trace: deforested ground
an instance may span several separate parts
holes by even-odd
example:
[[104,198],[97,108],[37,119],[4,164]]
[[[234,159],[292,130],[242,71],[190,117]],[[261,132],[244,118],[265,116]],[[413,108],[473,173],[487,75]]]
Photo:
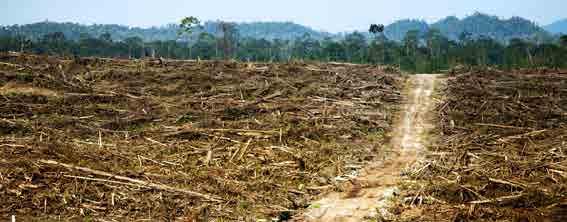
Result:
[[546,73],[531,73],[527,71],[509,73],[492,70],[483,70],[457,74],[449,78],[445,89],[440,95],[440,100],[435,113],[437,117],[437,132],[430,135],[431,139],[436,141],[436,145],[429,148],[427,156],[415,170],[411,171],[411,176],[415,181],[405,184],[404,202],[400,207],[400,212],[412,210],[417,213],[407,221],[567,221],[567,75],[550,72]]
[[303,220],[311,222],[344,221],[391,221],[401,218],[407,217],[407,215],[399,215],[400,211],[392,211],[391,207],[396,208],[399,191],[399,185],[404,183],[407,179],[403,173],[406,167],[414,165],[429,142],[423,135],[427,135],[434,126],[430,120],[429,115],[435,104],[433,94],[436,90],[436,86],[443,83],[443,75],[435,74],[418,74],[409,77],[403,91],[404,101],[395,121],[395,125],[390,134],[392,138],[388,145],[387,153],[382,160],[374,162],[361,170],[357,178],[351,180],[351,188],[345,191],[330,193],[311,205],[308,211],[303,216]]
[[[402,98],[400,93],[404,80],[395,70],[368,65],[299,63],[268,64],[209,61],[114,60],[93,58],[67,59],[31,55],[1,54],[0,63],[0,218],[7,219],[13,215],[19,220],[80,220],[125,221],[141,219],[152,221],[180,220],[189,221],[226,220],[287,219],[307,207],[315,196],[334,189],[358,169],[382,155],[382,145],[389,141],[385,133],[391,131],[392,119]],[[555,180],[564,179],[555,174]]]

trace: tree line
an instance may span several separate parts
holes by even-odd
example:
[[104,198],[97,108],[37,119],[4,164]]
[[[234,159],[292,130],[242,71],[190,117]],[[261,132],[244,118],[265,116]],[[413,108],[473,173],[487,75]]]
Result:
[[83,57],[87,56],[127,58],[159,57],[177,59],[234,59],[244,61],[271,62],[283,62],[293,60],[348,62],[352,63],[381,64],[397,66],[406,71],[420,73],[438,72],[458,65],[469,66],[490,66],[505,69],[538,67],[567,68],[567,36],[562,36],[558,41],[542,43],[516,38],[504,43],[485,36],[477,36],[473,33],[462,32],[457,40],[452,40],[443,35],[440,30],[432,28],[423,33],[418,30],[409,30],[401,41],[390,40],[383,34],[384,26],[374,26],[369,29],[370,34],[355,32],[347,34],[341,39],[325,38],[320,40],[306,34],[293,40],[274,39],[270,40],[240,36],[236,23],[219,22],[216,33],[200,32],[198,36],[190,35],[193,31],[200,28],[200,23],[196,18],[180,25],[179,35],[193,36],[182,40],[157,41],[145,42],[141,37],[130,37],[116,42],[108,32],[97,36],[83,35],[77,40],[68,39],[62,32],[49,33],[33,40],[22,35],[0,36],[0,51],[16,51],[40,54]]

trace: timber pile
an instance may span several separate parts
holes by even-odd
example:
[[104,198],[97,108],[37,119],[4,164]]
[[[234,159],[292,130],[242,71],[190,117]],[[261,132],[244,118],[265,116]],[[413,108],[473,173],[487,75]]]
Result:
[[459,75],[449,80],[445,92],[446,102],[438,106],[439,130],[441,137],[438,146],[430,148],[429,158],[413,171],[412,176],[426,185],[407,195],[410,204],[427,203],[431,205],[422,205],[426,216],[421,220],[446,221],[567,221],[567,75],[559,74],[513,74],[497,71],[485,72],[472,72]]
[[279,217],[283,219],[306,207],[312,198],[328,190],[337,189],[341,180],[369,161],[381,156],[380,149],[387,139],[384,132],[390,130],[394,111],[401,98],[400,93],[403,80],[398,74],[385,74],[383,67],[333,64],[250,64],[231,62],[120,60],[89,58],[69,60],[29,55],[0,55],[0,207],[0,217],[5,218],[15,215],[21,219],[80,219],[123,220],[148,219],[156,221],[218,218],[237,220]]

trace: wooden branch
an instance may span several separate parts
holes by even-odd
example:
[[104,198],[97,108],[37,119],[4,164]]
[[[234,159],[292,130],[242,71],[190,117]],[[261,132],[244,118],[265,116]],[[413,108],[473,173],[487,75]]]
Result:
[[496,183],[498,183],[508,185],[514,187],[524,189],[528,187],[525,185],[514,182],[507,181],[498,179],[490,178],[489,177],[489,181]]
[[118,181],[110,180],[95,178],[86,177],[69,175],[62,175],[65,177],[71,178],[84,180],[101,182],[108,183],[120,184],[121,185],[132,186],[136,187],[149,188],[147,187],[139,184],[135,184],[123,182]]
[[242,152],[241,152],[239,157],[238,160],[241,160],[245,155],[250,144],[252,140],[253,139],[249,139],[242,150]]
[[165,134],[162,136],[169,137],[187,133],[193,133],[214,132],[218,132],[222,133],[226,132],[231,133],[235,133],[240,135],[249,136],[261,136],[274,135],[278,133],[279,133],[279,131],[271,130],[273,131],[259,130],[237,129],[216,129],[196,128],[183,128],[179,130],[178,131]]
[[102,171],[62,163],[52,160],[39,160],[39,162],[46,164],[59,166],[92,174],[116,179],[126,181],[144,186],[158,190],[162,190],[166,191],[182,193],[187,194],[194,197],[198,197],[207,200],[217,202],[221,202],[221,198],[215,196],[203,194],[197,192],[168,186],[140,180],[122,176],[117,175]]
[[488,203],[501,202],[505,201],[518,199],[524,196],[524,194],[517,194],[519,195],[515,195],[505,196],[491,199],[476,201],[472,201],[468,203],[472,204],[484,204]]
[[481,123],[476,123],[473,125],[482,126],[495,127],[499,128],[512,129],[532,129],[533,131],[533,128],[525,127],[507,126],[505,125],[489,124]]

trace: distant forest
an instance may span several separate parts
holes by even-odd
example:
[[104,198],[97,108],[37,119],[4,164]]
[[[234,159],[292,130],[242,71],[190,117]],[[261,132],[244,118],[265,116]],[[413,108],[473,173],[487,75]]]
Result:
[[[17,25],[0,27],[0,36],[9,36],[22,35],[32,40],[37,40],[50,33],[61,32],[70,40],[77,41],[87,38],[100,36],[107,33],[111,35],[113,41],[122,41],[128,38],[135,37],[140,37],[144,42],[177,40],[182,41],[193,41],[198,37],[200,33],[207,33],[215,35],[220,34],[218,29],[220,21],[209,21],[202,23],[202,29],[198,30],[191,36],[186,36],[180,37],[178,34],[179,24],[171,24],[161,27],[143,28],[131,27],[120,25],[84,25],[73,23],[59,23],[46,21],[38,23],[23,25]],[[292,40],[305,34],[308,34],[315,38],[320,39],[332,36],[330,33],[316,31],[308,27],[289,22],[255,22],[251,23],[238,23],[237,28],[241,37],[246,37],[271,40],[277,39],[288,40]]]
[[[386,26],[384,33],[389,40],[402,41],[408,31],[418,30],[420,35],[425,35],[429,29],[437,29],[446,37],[451,40],[457,40],[463,32],[471,33],[477,37],[487,37],[504,42],[514,38],[521,38],[540,42],[556,40],[555,34],[563,32],[567,34],[567,20],[558,21],[543,28],[528,20],[518,17],[513,17],[509,19],[504,19],[480,13],[476,13],[463,19],[459,19],[451,16],[430,25],[424,21],[407,19],[398,21]],[[84,25],[73,23],[59,23],[46,21],[38,23],[24,25],[0,26],[0,36],[12,36],[21,35],[32,40],[37,40],[50,33],[61,32],[70,40],[76,41],[90,37],[97,37],[107,33],[111,34],[114,41],[122,41],[130,37],[139,37],[145,42],[174,40],[193,41],[203,32],[215,35],[220,34],[218,29],[220,21],[205,21],[201,29],[196,31],[193,36],[181,38],[177,35],[179,24],[171,24],[161,27],[141,28],[118,25]],[[308,27],[290,22],[254,22],[250,23],[235,23],[241,37],[271,40],[294,40],[308,34],[314,39],[321,40],[327,38],[338,39],[343,38],[347,33],[334,34],[315,30]],[[367,30],[361,30],[363,33]]]
[[386,26],[382,32],[371,33],[367,31],[337,34],[316,31],[307,27],[287,22],[262,22],[248,23],[204,22],[189,35],[179,35],[180,25],[169,25],[164,27],[143,29],[116,25],[85,25],[47,22],[18,26],[0,27],[0,51],[14,51],[69,56],[91,56],[129,58],[156,57],[184,59],[236,59],[246,61],[280,61],[298,60],[331,61],[396,65],[405,71],[427,73],[436,72],[460,65],[465,66],[493,66],[505,69],[533,67],[567,68],[567,37],[549,33],[532,22],[518,17],[503,20],[497,17],[478,13],[463,19],[449,17],[431,25],[419,20],[402,20]]

